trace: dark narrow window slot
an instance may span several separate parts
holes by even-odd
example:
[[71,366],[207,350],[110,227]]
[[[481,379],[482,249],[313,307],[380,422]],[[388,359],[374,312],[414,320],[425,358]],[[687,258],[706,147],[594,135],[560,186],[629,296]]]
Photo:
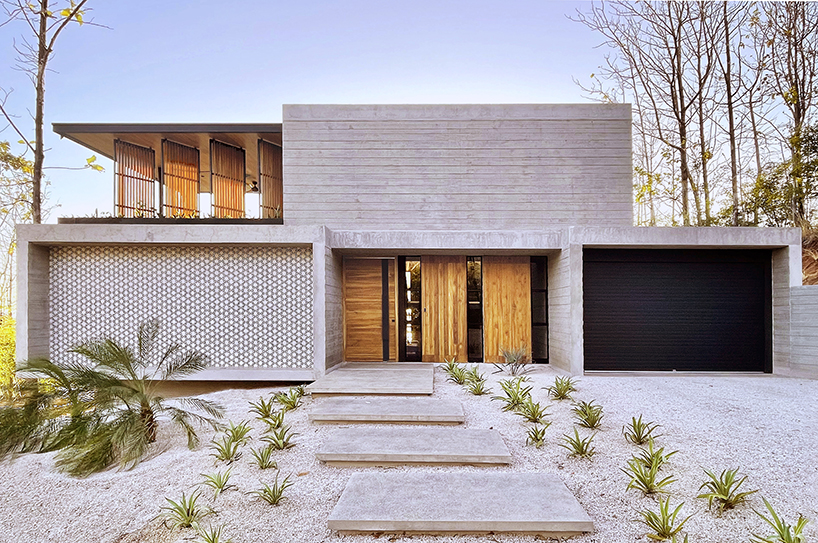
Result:
[[468,339],[468,362],[483,362],[483,319],[482,296],[482,262],[481,257],[467,257],[467,317]]
[[532,331],[532,352],[531,356],[534,363],[548,363],[548,307],[547,288],[548,284],[547,275],[547,257],[531,257],[531,299]]
[[399,301],[398,306],[399,360],[408,361],[422,361],[421,283],[421,264],[420,257],[402,257],[397,259]]

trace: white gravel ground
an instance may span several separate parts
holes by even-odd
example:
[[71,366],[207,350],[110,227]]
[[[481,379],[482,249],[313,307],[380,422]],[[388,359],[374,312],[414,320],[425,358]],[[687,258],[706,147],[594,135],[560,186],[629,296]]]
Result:
[[[294,482],[281,506],[273,507],[246,493],[275,477],[275,471],[260,471],[252,462],[249,446],[234,465],[232,481],[240,488],[223,493],[213,504],[209,490],[201,500],[217,511],[208,521],[226,525],[224,534],[236,543],[344,541],[354,543],[375,541],[452,542],[481,541],[511,542],[536,540],[531,536],[344,536],[329,531],[325,523],[350,474],[360,469],[398,469],[440,471],[485,470],[558,473],[589,514],[598,531],[571,539],[577,543],[649,541],[641,524],[635,521],[639,509],[656,508],[656,500],[625,489],[628,479],[620,470],[637,447],[627,444],[621,434],[622,426],[637,414],[663,425],[659,446],[678,451],[665,470],[679,479],[671,487],[672,504],[684,501],[683,515],[694,515],[685,527],[692,543],[747,542],[751,531],[767,534],[770,530],[751,508],[764,510],[761,495],[767,498],[787,521],[794,522],[799,512],[809,518],[805,540],[818,541],[818,381],[762,376],[585,376],[579,380],[578,400],[595,400],[606,410],[602,428],[595,440],[597,454],[592,461],[571,459],[557,443],[573,427],[569,402],[551,402],[542,387],[552,384],[556,371],[541,366],[533,373],[534,399],[551,405],[546,444],[541,450],[525,445],[526,426],[517,415],[502,412],[500,402],[470,395],[465,389],[446,381],[442,371],[436,369],[435,396],[460,399],[466,414],[466,427],[498,429],[514,457],[512,466],[501,468],[448,467],[366,468],[337,468],[322,466],[313,455],[331,426],[317,426],[306,421],[312,400],[306,398],[303,406],[286,417],[298,435],[295,448],[276,454],[282,474],[291,474]],[[191,492],[202,476],[218,469],[207,447],[213,432],[202,432],[202,447],[189,452],[181,435],[164,426],[156,452],[131,472],[108,471],[79,481],[54,471],[53,454],[27,455],[0,465],[4,493],[0,505],[0,541],[20,543],[49,542],[175,542],[199,540],[192,530],[167,530],[156,518],[165,497],[174,499]],[[707,511],[705,500],[695,499],[706,468],[717,471],[738,466],[748,477],[745,488],[762,490],[746,504],[719,517]],[[224,403],[233,422],[250,419],[248,402],[277,389],[225,390],[205,396]],[[499,390],[492,366],[482,368],[495,392]],[[253,438],[260,437],[261,424],[253,420]]]

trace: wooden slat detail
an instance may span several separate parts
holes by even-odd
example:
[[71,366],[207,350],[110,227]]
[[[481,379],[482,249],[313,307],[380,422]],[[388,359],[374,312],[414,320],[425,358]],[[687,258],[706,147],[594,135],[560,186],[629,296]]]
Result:
[[465,362],[467,358],[467,289],[466,256],[421,256],[421,275],[422,279],[421,294],[423,310],[422,317],[422,361],[427,362],[442,362],[447,358],[456,357],[458,361]]
[[397,260],[393,259],[388,262],[389,309],[388,307],[389,319],[389,360],[393,361],[397,361],[397,328],[396,324],[398,320],[396,300],[397,292],[396,270]]
[[156,217],[155,194],[155,151],[151,148],[143,147],[118,140],[114,142],[115,150],[115,196],[116,200],[115,211],[116,215],[129,218],[138,217]]
[[211,189],[213,197],[213,216],[219,218],[245,218],[245,213],[244,197],[245,193],[245,153],[244,149],[232,146],[215,140],[211,140],[210,149],[211,171]]
[[199,178],[200,160],[198,149],[167,140],[162,140],[163,171],[163,194],[164,216],[169,217],[191,218],[197,216],[199,212],[198,200],[200,188]]
[[383,357],[381,297],[382,293],[382,265],[380,259],[344,259],[344,321],[345,330],[344,343],[344,356],[347,361],[382,361]]
[[484,256],[482,260],[483,284],[484,343],[484,362],[495,363],[500,361],[499,350],[505,348],[525,347],[530,357],[531,351],[531,308],[530,263],[529,257],[509,256],[511,257]]
[[282,149],[280,145],[276,145],[260,139],[258,145],[260,198],[261,218],[283,218],[283,174]]

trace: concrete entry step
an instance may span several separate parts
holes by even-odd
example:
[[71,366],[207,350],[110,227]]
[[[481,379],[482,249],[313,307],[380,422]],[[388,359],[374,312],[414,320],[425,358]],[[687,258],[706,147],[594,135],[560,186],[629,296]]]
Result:
[[353,473],[328,520],[329,528],[336,531],[354,533],[391,532],[430,533],[458,533],[469,534],[494,532],[536,534],[546,537],[567,537],[594,530],[592,520],[557,475],[543,473],[410,472]]
[[307,390],[314,396],[327,395],[431,395],[434,390],[434,365],[418,363],[346,363],[341,367],[334,370],[307,386]]
[[462,405],[459,401],[421,397],[402,397],[384,396],[382,397],[356,398],[334,397],[324,399],[320,404],[313,406],[308,419],[317,423],[352,423],[431,424],[462,424],[465,418]]
[[344,466],[375,466],[452,464],[467,465],[502,465],[511,463],[511,455],[497,431],[481,429],[460,429],[398,426],[394,427],[353,427],[336,430],[323,442],[315,457],[329,465]]

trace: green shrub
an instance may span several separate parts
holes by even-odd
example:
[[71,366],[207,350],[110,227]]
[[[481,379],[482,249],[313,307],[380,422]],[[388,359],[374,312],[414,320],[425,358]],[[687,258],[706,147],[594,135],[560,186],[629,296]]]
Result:
[[0,316],[0,399],[12,399],[15,387],[15,340],[15,320],[9,316]]
[[526,444],[533,445],[537,448],[541,448],[544,443],[545,431],[551,424],[550,422],[546,422],[542,427],[536,425],[532,427],[528,430],[527,435]]
[[284,491],[294,483],[289,481],[290,476],[289,475],[279,484],[279,475],[278,473],[272,486],[264,484],[262,488],[252,492],[270,505],[277,506],[284,497]]
[[284,417],[286,413],[286,409],[282,409],[268,417],[260,417],[259,419],[267,425],[267,432],[272,431],[281,428],[284,422]]
[[486,380],[472,380],[467,383],[467,389],[471,394],[481,396],[490,393],[492,389],[486,388]]
[[572,399],[570,393],[576,391],[575,383],[572,378],[568,377],[556,376],[554,385],[546,388],[546,389],[551,397],[556,400]]
[[210,447],[214,452],[209,455],[215,457],[217,461],[223,461],[229,464],[241,457],[239,449],[242,443],[238,441],[234,441],[229,435],[223,435],[220,440],[214,438]]
[[660,435],[653,435],[653,432],[661,426],[652,422],[642,422],[642,414],[638,419],[632,416],[632,421],[627,425],[623,427],[623,435],[627,441],[636,445],[642,445],[648,442],[652,438],[660,437]]
[[651,465],[645,465],[641,459],[635,457],[628,461],[628,468],[621,470],[632,479],[627,486],[627,490],[634,489],[641,491],[646,495],[667,492],[664,488],[677,480],[671,476],[667,476],[659,481],[658,476],[660,466],[655,464]]
[[171,529],[180,528],[198,528],[199,522],[206,516],[214,512],[210,509],[199,507],[196,503],[200,496],[198,489],[187,498],[183,492],[181,498],[178,502],[165,498],[169,505],[161,507],[160,518],[163,518],[163,524]]
[[275,413],[275,401],[271,398],[267,400],[261,396],[257,402],[249,402],[251,407],[250,411],[257,415],[256,419],[263,420],[272,417]]
[[468,374],[464,367],[459,365],[455,365],[448,373],[449,377],[446,380],[451,381],[459,385],[463,385],[467,382]]
[[527,378],[519,375],[518,377],[506,380],[500,380],[499,384],[503,392],[503,396],[494,396],[490,399],[501,401],[505,403],[502,411],[515,411],[529,398],[532,387],[523,385]]
[[282,392],[274,395],[273,399],[282,406],[282,411],[296,410],[301,404],[301,399],[303,395],[298,387],[291,387],[287,393]]
[[594,434],[585,439],[581,439],[575,427],[574,429],[574,436],[563,435],[563,443],[558,444],[562,447],[568,449],[570,457],[578,457],[590,459],[595,453],[595,449],[590,446],[596,434]]
[[221,525],[217,526],[211,526],[207,529],[197,528],[197,533],[201,539],[201,543],[232,543],[232,539],[223,540],[221,535],[226,525]]
[[257,465],[260,469],[265,470],[263,469],[278,468],[277,463],[272,458],[272,454],[275,450],[272,446],[268,446],[261,449],[251,449],[252,454]]
[[679,504],[671,513],[669,509],[669,498],[665,500],[659,499],[659,512],[649,511],[638,511],[642,518],[642,522],[652,531],[647,534],[647,538],[658,541],[676,540],[676,536],[682,529],[684,525],[693,515],[689,516],[680,522],[676,522],[677,517],[684,503]]
[[515,413],[519,415],[529,422],[536,423],[542,423],[547,415],[548,405],[544,409],[539,403],[535,403],[529,395],[515,410]]
[[799,514],[798,518],[795,525],[790,525],[778,516],[771,504],[763,497],[764,503],[771,516],[769,518],[755,510],[755,512],[774,529],[774,534],[765,537],[752,533],[751,543],[806,543],[806,539],[803,535],[804,528],[808,522],[808,519]]
[[738,469],[728,470],[722,471],[720,475],[716,477],[715,473],[705,469],[705,472],[710,480],[705,482],[700,486],[699,490],[706,489],[709,491],[696,496],[700,498],[708,500],[708,509],[712,508],[714,501],[717,505],[721,514],[725,510],[734,508],[737,505],[746,501],[748,496],[758,491],[757,490],[742,492],[737,491],[747,478],[747,475],[737,480]]
[[592,400],[589,402],[582,402],[576,403],[572,409],[577,419],[580,426],[591,429],[596,429],[600,427],[603,416],[603,408]]
[[206,479],[199,485],[208,486],[214,490],[214,500],[223,492],[231,488],[238,488],[234,485],[228,483],[230,478],[232,468],[230,468],[225,472],[217,472],[213,474],[199,474]]
[[233,441],[243,445],[250,441],[248,435],[251,430],[249,425],[249,421],[243,421],[236,426],[232,421],[229,421],[229,427],[224,430],[226,436],[227,436]]
[[523,345],[519,347],[507,349],[508,348],[500,347],[500,356],[505,360],[501,363],[492,364],[500,371],[505,371],[511,375],[515,376],[526,373],[530,370],[529,361],[527,350]]
[[295,443],[291,442],[292,437],[298,434],[292,432],[289,426],[285,425],[261,438],[263,441],[267,442],[272,450],[283,450],[294,447]]
[[654,441],[652,437],[648,441],[648,448],[640,448],[640,453],[635,457],[645,466],[649,468],[654,466],[659,469],[668,462],[671,456],[675,455],[679,451],[672,451],[666,454],[664,452],[664,446],[658,449],[654,449]]

